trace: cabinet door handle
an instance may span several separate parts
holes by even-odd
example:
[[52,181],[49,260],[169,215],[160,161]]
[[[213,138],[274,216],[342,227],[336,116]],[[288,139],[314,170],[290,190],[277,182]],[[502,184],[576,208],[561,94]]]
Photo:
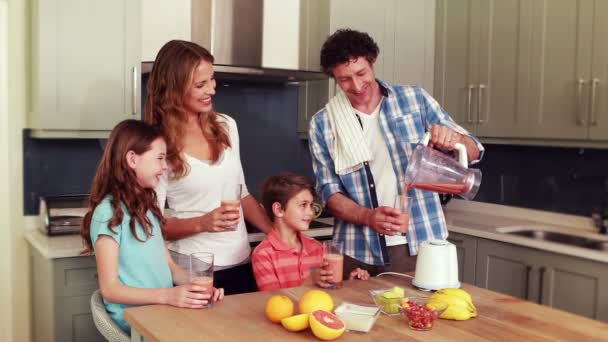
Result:
[[585,125],[585,121],[582,114],[582,106],[583,96],[582,94],[585,81],[583,78],[579,78],[578,82],[577,83],[577,114],[576,112],[577,125]]
[[527,267],[526,265],[526,284],[525,293],[526,299],[530,300],[532,297],[532,293],[531,291],[532,287],[531,285],[532,267],[528,265]]
[[591,82],[591,86],[590,105],[589,113],[590,121],[590,125],[594,126],[598,124],[597,123],[595,115],[595,101],[597,85],[599,84],[600,80],[596,78],[594,78]]
[[539,284],[538,301],[536,301],[540,304],[544,303],[543,302],[543,295],[544,279],[545,271],[546,271],[545,267],[540,267],[539,270]]
[[138,68],[133,66],[132,71],[132,100],[131,104],[132,106],[132,110],[131,114],[136,116],[137,112],[137,93],[138,85],[137,87],[138,77],[138,72],[137,74]]
[[482,108],[484,93],[484,91],[483,91],[486,87],[487,86],[483,84],[479,84],[478,96],[477,101],[478,99],[477,115],[479,124],[482,124],[488,120],[483,120],[482,117]]
[[467,122],[469,123],[473,123],[473,120],[471,116],[472,96],[472,91],[475,87],[475,85],[471,84],[470,83],[467,87]]

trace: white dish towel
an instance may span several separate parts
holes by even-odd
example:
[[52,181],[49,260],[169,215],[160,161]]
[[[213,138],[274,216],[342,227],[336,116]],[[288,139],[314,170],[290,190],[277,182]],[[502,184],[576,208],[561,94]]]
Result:
[[343,91],[339,91],[328,103],[326,107],[332,132],[336,140],[333,153],[335,170],[338,175],[343,175],[357,170],[362,167],[363,162],[371,160],[371,152],[365,140],[361,126],[347,97]]

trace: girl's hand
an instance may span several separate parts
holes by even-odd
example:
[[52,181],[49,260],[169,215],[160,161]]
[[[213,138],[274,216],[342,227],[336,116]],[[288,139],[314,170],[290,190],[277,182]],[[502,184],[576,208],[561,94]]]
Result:
[[357,268],[351,272],[349,276],[349,280],[357,279],[362,280],[368,280],[370,276],[368,272],[368,271],[358,268]]
[[207,232],[219,232],[234,231],[236,226],[240,219],[240,215],[239,211],[235,211],[232,207],[226,206],[221,206],[200,217],[201,221],[202,231]]
[[318,286],[323,288],[327,288],[333,285],[327,282],[333,280],[333,271],[327,269],[329,264],[325,259],[320,267],[313,268],[312,272],[313,282]]
[[[212,294],[208,292],[206,288],[196,285],[187,284],[168,288],[167,296],[165,304],[167,304],[178,307],[187,308],[194,308],[192,309],[203,308],[207,304],[212,297]],[[223,290],[222,295],[223,297]]]

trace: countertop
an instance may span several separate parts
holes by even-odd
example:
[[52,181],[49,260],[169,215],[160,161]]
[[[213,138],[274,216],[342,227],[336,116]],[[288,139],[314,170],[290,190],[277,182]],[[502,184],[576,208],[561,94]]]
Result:
[[[84,246],[79,235],[47,236],[34,227],[26,228],[24,235],[26,239],[32,247],[36,249],[41,255],[49,259],[72,257],[76,257],[81,255],[80,253],[84,250]],[[303,232],[309,236],[317,238],[322,237],[330,237],[332,233],[333,218],[318,218],[314,220],[330,225],[330,227],[322,228],[312,228],[305,232]],[[254,243],[262,241],[265,237],[265,233],[249,233],[248,238],[250,243]],[[30,225],[35,225],[35,222]]]
[[[465,321],[437,320],[432,330],[425,332],[410,330],[404,317],[381,315],[369,333],[345,333],[338,341],[393,341],[416,340],[443,341],[514,341],[565,340],[576,341],[607,340],[608,324],[466,284],[461,287],[470,293],[478,310],[478,317]],[[282,294],[296,300],[315,285],[309,284],[301,287],[264,292],[258,292],[229,296],[209,309],[194,310],[178,308],[165,305],[151,305],[125,309],[125,317],[132,327],[133,340],[138,340],[140,334],[147,341],[193,341],[203,339],[207,340],[290,341],[316,341],[309,329],[299,333],[288,332],[279,324],[273,324],[264,316],[265,303],[272,295]],[[408,295],[425,294],[413,288],[408,278],[390,275],[372,278],[368,281],[355,280],[345,281],[342,290],[328,290],[336,305],[345,302],[374,305],[368,290],[398,286],[403,287]],[[236,323],[239,329],[234,329]]]
[[[577,235],[604,241],[608,241],[608,236],[597,234],[590,218],[578,216],[485,203],[453,199],[444,208],[447,224],[450,231],[519,245],[602,262],[608,262],[608,252],[597,251],[580,247],[572,246],[507,234],[503,232],[520,227],[533,227],[549,230],[567,232]],[[83,248],[79,235],[51,237],[46,236],[36,229],[28,229],[25,234],[26,240],[44,256],[51,259],[58,258],[79,256]],[[317,237],[329,237],[332,233],[332,227],[325,228],[314,228],[305,232],[308,236]],[[260,242],[264,237],[265,233],[249,233],[248,238],[251,243]],[[333,217],[315,219],[329,225],[333,225]]]
[[444,209],[449,231],[538,249],[603,262],[608,262],[608,251],[599,251],[586,248],[529,238],[504,233],[508,231],[519,230],[523,228],[534,228],[548,231],[561,232],[608,242],[608,236],[598,234],[590,217],[571,215],[485,203],[460,200],[451,200]]

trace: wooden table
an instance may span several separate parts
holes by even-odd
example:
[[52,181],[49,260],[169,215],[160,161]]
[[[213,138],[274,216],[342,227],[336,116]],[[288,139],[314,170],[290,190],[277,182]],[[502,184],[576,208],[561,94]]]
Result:
[[[608,340],[608,324],[536,304],[463,283],[463,288],[471,294],[478,309],[478,317],[466,321],[438,320],[431,331],[419,332],[409,329],[404,317],[380,315],[372,330],[367,334],[346,332],[338,341],[379,341],[428,340],[473,341],[477,340],[502,341],[591,341]],[[261,341],[320,341],[308,330],[297,333],[288,332],[279,324],[273,324],[265,317],[264,310],[267,299],[278,292],[294,299],[299,298],[314,285],[306,285],[301,287],[268,292],[260,292],[229,296],[211,309],[182,309],[164,305],[155,305],[130,308],[125,311],[125,317],[132,327],[132,341],[238,341],[242,342]],[[406,288],[406,294],[426,294],[413,288],[409,278],[387,275],[364,281],[347,281],[341,290],[328,290],[336,305],[345,301],[361,304],[374,304],[367,290],[397,286]]]

